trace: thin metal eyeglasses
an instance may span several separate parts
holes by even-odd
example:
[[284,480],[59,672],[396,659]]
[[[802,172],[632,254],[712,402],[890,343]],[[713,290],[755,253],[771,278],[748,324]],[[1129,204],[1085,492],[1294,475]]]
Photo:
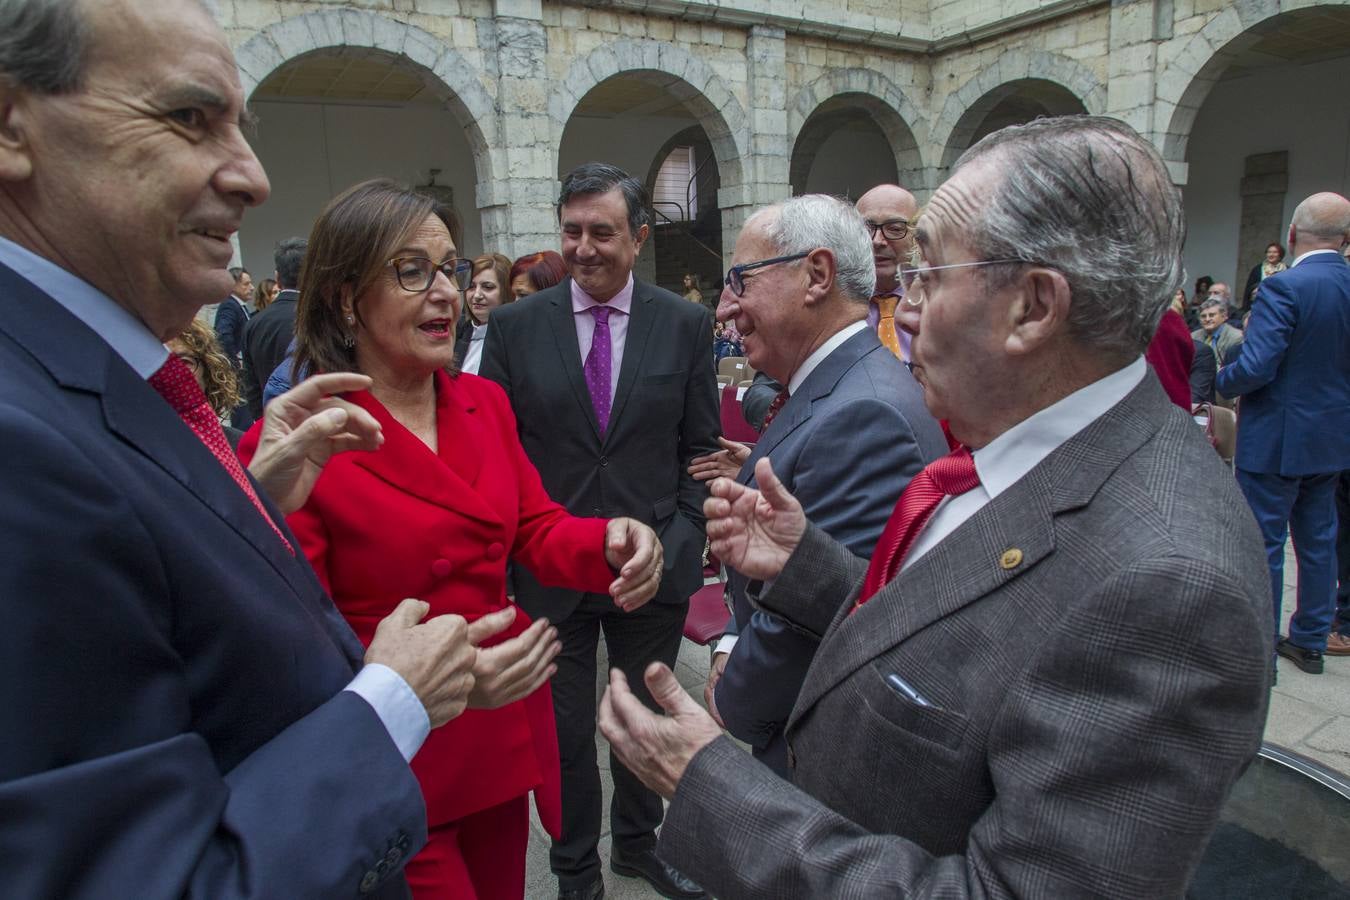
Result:
[[424,292],[432,286],[437,271],[442,272],[461,293],[466,291],[472,279],[473,264],[471,260],[460,258],[451,258],[439,264],[426,257],[400,257],[388,260],[387,265],[393,267],[400,287],[406,291],[414,293]]
[[907,219],[899,218],[876,223],[864,221],[870,237],[874,239],[879,229],[886,240],[900,240],[906,237],[909,232],[910,224]]
[[744,295],[746,273],[772,265],[800,260],[808,256],[809,252],[778,257],[732,266],[728,271],[723,283],[730,288],[735,296],[740,297]]
[[924,300],[923,278],[930,272],[945,270],[1005,264],[1026,264],[1028,260],[1014,259],[997,259],[931,266],[910,266],[902,269],[901,278],[904,291],[903,302],[909,306],[920,306]]

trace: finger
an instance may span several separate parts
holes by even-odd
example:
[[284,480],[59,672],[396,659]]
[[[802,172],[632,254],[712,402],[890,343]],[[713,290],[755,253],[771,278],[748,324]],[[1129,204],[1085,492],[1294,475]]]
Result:
[[368,389],[373,382],[369,376],[348,372],[335,372],[311,376],[281,395],[277,399],[307,407],[312,407],[325,397],[335,394]]
[[755,479],[761,494],[775,510],[790,509],[795,503],[795,499],[788,491],[773,471],[770,459],[766,456],[760,459],[755,465]]
[[698,709],[697,705],[678,682],[671,669],[663,663],[655,662],[648,666],[644,673],[644,680],[653,697],[661,708],[672,716]]
[[484,641],[493,636],[500,633],[512,623],[516,614],[516,608],[511,604],[502,609],[483,616],[468,625],[468,638],[470,645],[479,646]]
[[690,469],[701,466],[713,461],[717,458],[718,453],[714,452],[697,456],[691,459]]
[[400,630],[410,628],[420,623],[430,610],[430,604],[414,598],[406,598],[388,615],[377,625],[377,630],[387,623]]
[[742,461],[749,456],[751,449],[748,445],[740,442],[730,440],[723,437],[718,438],[719,443],[727,452],[732,460]]

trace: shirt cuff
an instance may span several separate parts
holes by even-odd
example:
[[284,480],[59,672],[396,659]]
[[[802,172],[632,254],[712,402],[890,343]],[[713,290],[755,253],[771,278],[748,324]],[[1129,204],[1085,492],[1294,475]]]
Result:
[[410,762],[430,733],[430,721],[423,704],[405,680],[390,667],[377,663],[364,666],[346,688],[364,699],[374,710],[405,760]]
[[732,649],[738,641],[738,635],[723,635],[720,639],[714,651],[714,654],[723,653],[731,653]]

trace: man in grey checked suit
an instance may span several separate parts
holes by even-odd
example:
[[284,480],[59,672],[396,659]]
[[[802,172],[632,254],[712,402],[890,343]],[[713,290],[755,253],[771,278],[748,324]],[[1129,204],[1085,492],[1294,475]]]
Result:
[[[860,213],[841,200],[821,195],[806,195],[763,209],[748,219],[736,242],[732,269],[718,309],[719,319],[736,321],[750,364],[788,387],[789,394],[738,473],[738,480],[754,488],[753,467],[760,458],[771,456],[775,470],[821,529],[855,553],[870,554],[902,489],[924,465],[948,452],[941,429],[923,405],[922,392],[905,366],[883,345],[865,319],[876,279],[868,236]],[[708,681],[715,689],[715,707],[731,734],[751,744],[755,756],[781,774],[786,774],[787,758],[783,731],[818,642],[770,613],[753,610],[745,592],[754,584],[732,569],[727,580],[734,613],[715,655]]]
[[916,235],[923,262],[907,291],[915,368],[929,408],[973,454],[971,487],[942,501],[905,554],[871,572],[895,572],[859,605],[867,565],[810,525],[765,460],[755,470],[760,491],[720,478],[707,505],[709,534],[721,558],[751,577],[774,581],[757,602],[822,641],[786,729],[792,781],[781,780],[738,749],[662,667],[649,666],[645,681],[669,717],[650,716],[615,672],[602,704],[602,729],[620,757],[652,787],[672,798],[657,852],[719,897],[1166,897],[1184,893],[1231,786],[1260,746],[1272,653],[1270,597],[1260,536],[1240,494],[1198,428],[1168,400],[1141,356],[1180,277],[1185,229],[1179,195],[1153,146],[1116,119],[1043,119],[995,133],[968,151],[930,202]]

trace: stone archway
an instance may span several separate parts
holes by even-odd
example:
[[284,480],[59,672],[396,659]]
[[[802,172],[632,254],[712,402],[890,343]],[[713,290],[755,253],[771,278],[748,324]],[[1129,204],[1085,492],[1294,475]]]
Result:
[[[702,127],[713,150],[723,190],[740,186],[744,179],[743,164],[749,122],[741,105],[715,72],[704,62],[672,44],[654,41],[641,42],[621,40],[600,47],[574,62],[564,77],[558,81],[549,99],[548,107],[552,128],[552,145],[555,156],[562,141],[563,132],[578,104],[593,88],[616,76],[643,76],[645,72],[667,77],[666,89],[679,98]],[[731,122],[738,123],[734,131]]]
[[1058,96],[1060,107],[1047,109],[1053,114],[1085,112],[1096,116],[1106,111],[1107,87],[1090,68],[1061,54],[1012,50],[1001,55],[997,66],[989,66],[970,78],[949,97],[932,130],[933,147],[941,149],[941,166],[943,175],[971,143],[982,122],[1000,103],[1032,85],[1051,85],[1048,97]]
[[934,186],[927,183],[920,142],[925,135],[926,123],[916,107],[896,85],[879,72],[858,68],[831,70],[802,88],[787,105],[788,143],[792,147],[789,179],[795,190],[800,189],[820,147],[831,131],[829,117],[847,115],[847,110],[857,110],[870,117],[889,144],[894,157],[897,182],[917,191],[929,190]]
[[265,27],[242,44],[235,53],[245,97],[250,96],[268,75],[289,61],[311,52],[346,47],[376,50],[401,57],[430,72],[446,90],[443,104],[463,130],[473,155],[476,179],[480,185],[490,183],[493,177],[490,149],[497,144],[495,102],[463,56],[429,33],[417,27],[363,10],[337,9],[305,13]]

